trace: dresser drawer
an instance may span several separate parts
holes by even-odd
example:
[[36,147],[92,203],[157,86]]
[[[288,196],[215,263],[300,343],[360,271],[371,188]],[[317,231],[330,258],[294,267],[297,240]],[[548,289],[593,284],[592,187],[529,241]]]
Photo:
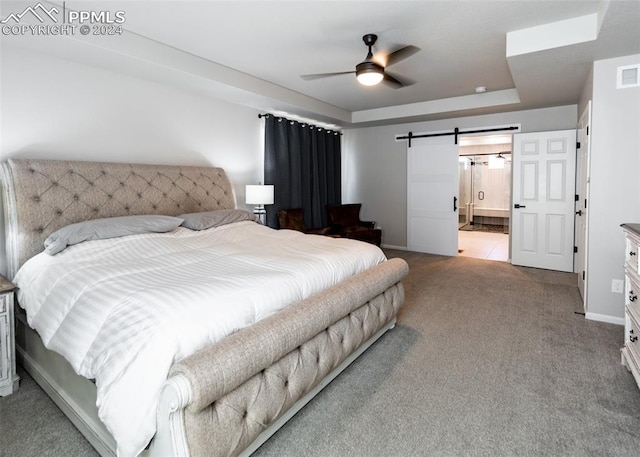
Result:
[[12,355],[9,351],[10,347],[9,335],[8,328],[9,322],[7,313],[0,316],[0,383],[8,380],[11,373],[11,366],[10,362]]
[[640,327],[636,321],[633,316],[628,316],[628,322],[627,333],[625,336],[625,345],[628,350],[628,353],[631,359],[630,362],[635,366],[636,370],[640,370]]
[[636,322],[640,322],[640,280],[635,276],[628,273],[625,277],[625,305],[626,309],[630,312],[636,321]]
[[636,274],[640,274],[640,263],[638,259],[638,255],[640,246],[640,240],[632,234],[627,233],[626,237],[625,260],[625,266]]
[[0,398],[13,393],[18,387],[19,377],[17,376],[16,369],[14,349],[13,308],[13,293],[14,287],[12,283],[0,275]]
[[9,303],[13,298],[13,291],[15,287],[12,284],[2,277],[0,277],[0,315],[8,312],[9,307]]

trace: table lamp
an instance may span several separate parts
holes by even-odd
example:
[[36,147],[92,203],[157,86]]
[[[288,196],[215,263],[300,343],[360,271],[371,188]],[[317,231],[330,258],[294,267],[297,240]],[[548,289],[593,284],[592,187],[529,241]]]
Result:
[[247,185],[246,187],[245,200],[246,204],[251,204],[256,205],[253,212],[261,224],[266,224],[266,211],[263,205],[269,205],[274,203],[274,185],[264,185],[260,184],[258,185]]

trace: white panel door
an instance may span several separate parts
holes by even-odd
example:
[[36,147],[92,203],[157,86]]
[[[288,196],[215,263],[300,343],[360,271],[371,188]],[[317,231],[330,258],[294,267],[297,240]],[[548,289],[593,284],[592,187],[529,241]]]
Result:
[[572,272],[574,260],[574,220],[576,145],[576,130],[566,130],[565,131],[543,132],[514,135],[513,159],[513,203],[511,223],[512,263],[518,265],[562,271]]
[[412,139],[412,146],[408,147],[407,198],[407,248],[412,251],[451,256],[457,256],[458,252],[458,149],[453,136]]
[[586,290],[587,274],[586,270],[587,248],[587,231],[588,227],[587,220],[587,210],[588,206],[587,202],[589,189],[589,171],[590,141],[589,133],[591,113],[591,102],[589,101],[588,105],[580,119],[577,132],[577,139],[580,146],[577,152],[576,177],[576,194],[577,196],[575,206],[575,244],[578,250],[575,257],[575,267],[574,271],[578,274],[578,287],[583,300],[584,307],[586,313]]

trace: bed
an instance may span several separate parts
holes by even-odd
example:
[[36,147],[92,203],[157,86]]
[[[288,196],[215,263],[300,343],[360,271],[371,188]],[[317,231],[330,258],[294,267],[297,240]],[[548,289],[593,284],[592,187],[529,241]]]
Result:
[[[68,226],[82,222],[155,215],[174,216],[228,212],[236,215],[235,195],[223,169],[206,167],[15,159],[2,164],[2,177],[8,278],[20,280],[19,301],[48,294],[49,284],[61,282],[63,293],[51,288],[51,295],[71,294],[70,286],[92,277],[73,298],[85,294],[98,311],[111,302],[96,292],[109,275],[103,272],[91,274],[92,263],[85,275],[67,276],[66,260],[81,266],[101,253],[114,260],[123,252],[136,258],[144,257],[152,245],[180,263],[185,256],[172,252],[181,243],[189,246],[190,252],[224,254],[226,269],[238,273],[220,289],[206,290],[201,295],[219,297],[228,291],[225,301],[240,309],[247,300],[252,318],[240,327],[233,326],[210,342],[186,345],[164,362],[144,365],[143,385],[156,386],[148,371],[165,373],[154,394],[152,431],[144,440],[142,455],[210,456],[249,455],[374,342],[395,325],[396,315],[405,299],[401,281],[408,273],[407,263],[399,259],[386,259],[376,247],[355,241],[270,229],[246,218],[197,231],[181,226],[165,232],[80,242],[53,256],[42,253],[44,242]],[[41,335],[30,326],[39,319],[17,310],[16,345],[20,362],[101,455],[136,455],[140,444],[129,445],[120,434],[104,413],[104,377],[93,377],[84,360],[63,356],[69,335],[82,332],[40,329]],[[162,302],[164,312],[177,324],[162,329],[169,336],[185,324],[181,320],[201,311],[198,295],[185,285],[184,298],[169,291],[164,301],[152,295],[152,303]],[[141,340],[138,331],[131,331],[108,345],[137,348]],[[302,252],[302,267],[287,272],[289,258],[281,257],[288,246],[296,246],[290,255]],[[116,285],[136,276],[116,261],[119,267],[110,269]],[[348,265],[338,274],[326,261],[333,250],[353,253],[339,257],[338,263]],[[252,301],[257,295],[273,303],[270,311],[258,316]],[[61,274],[58,282],[53,275],[30,290],[50,262]],[[95,327],[127,327],[113,322],[113,316],[129,323],[131,316],[117,312]],[[137,377],[118,374],[119,391],[127,391]],[[142,259],[138,264],[163,266],[174,261]],[[250,262],[249,283],[237,286],[235,278],[244,276]],[[282,281],[297,285],[302,291],[288,293]],[[311,271],[309,284],[297,276],[299,270]],[[213,240],[211,249],[200,246],[201,237]],[[129,306],[131,293],[122,293],[121,302]],[[162,284],[151,287],[154,293],[165,293]],[[330,271],[325,283],[321,270]],[[101,365],[96,371],[112,373]],[[139,244],[123,245],[132,238]],[[121,289],[107,286],[110,294]],[[284,280],[274,274],[283,270]],[[108,344],[97,338],[97,346]],[[144,275],[157,277],[155,270]],[[239,293],[254,288],[254,293]]]

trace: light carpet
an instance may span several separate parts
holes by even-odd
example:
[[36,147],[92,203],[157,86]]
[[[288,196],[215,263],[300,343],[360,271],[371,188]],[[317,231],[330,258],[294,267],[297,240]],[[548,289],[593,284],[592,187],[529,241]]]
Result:
[[[387,251],[388,257],[404,257],[410,265],[410,274],[405,282],[406,302],[399,316],[398,325],[359,358],[256,452],[256,457],[343,456],[636,456],[640,450],[640,392],[630,373],[619,362],[624,329],[620,326],[584,320],[574,274],[515,267],[510,264],[462,257],[451,258],[399,251]],[[19,391],[0,400],[0,456],[92,456],[94,451],[25,373]]]

